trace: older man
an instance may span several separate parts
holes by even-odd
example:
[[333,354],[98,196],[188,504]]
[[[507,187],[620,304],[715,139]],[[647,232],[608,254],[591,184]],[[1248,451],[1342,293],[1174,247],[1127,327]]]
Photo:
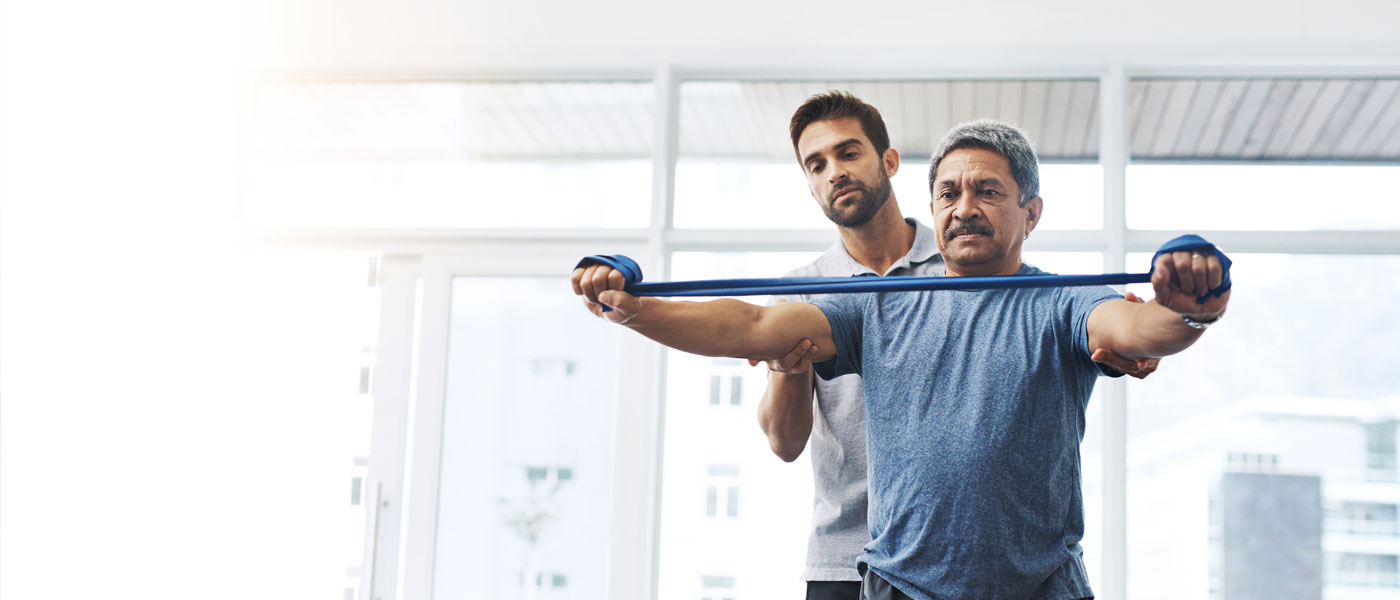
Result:
[[[866,440],[861,376],[853,373],[830,379],[814,379],[810,363],[811,343],[805,340],[786,356],[769,362],[769,381],[758,410],[759,422],[776,456],[792,462],[810,445],[814,485],[813,517],[803,578],[807,581],[806,600],[858,600],[861,578],[855,566],[871,536],[867,521]],[[812,195],[827,218],[837,227],[838,240],[816,260],[786,274],[792,277],[897,276],[940,274],[944,270],[934,231],[918,221],[902,217],[890,181],[900,165],[898,152],[890,146],[888,131],[878,110],[849,93],[831,92],[811,96],[794,112],[789,127],[794,153],[811,125],[851,118],[860,124],[862,135],[855,145],[867,144],[883,158],[880,170],[870,173],[852,169],[831,169],[807,174]],[[1155,371],[1157,360],[1129,361],[1098,348],[1092,357],[1118,370],[1142,378]],[[782,301],[812,302],[821,295],[781,296]],[[830,160],[840,160],[832,146]],[[821,146],[809,137],[807,147]],[[824,183],[829,192],[818,194]]]
[[[1224,312],[1230,294],[1207,295],[1224,281],[1225,269],[1214,253],[1182,251],[1159,255],[1151,279],[1157,298],[1143,305],[1125,301],[1109,288],[1041,288],[834,295],[812,301],[762,307],[730,299],[701,303],[636,298],[623,291],[624,275],[600,264],[574,270],[572,283],[591,311],[669,346],[702,355],[768,359],[784,355],[804,338],[812,341],[817,374],[827,379],[852,372],[863,376],[869,456],[871,541],[862,557],[864,595],[873,598],[1031,598],[1057,600],[1091,597],[1079,546],[1083,525],[1078,446],[1083,434],[1085,407],[1098,373],[1089,349],[1103,347],[1130,359],[1158,357],[1185,350]],[[1021,245],[1041,218],[1035,153],[1019,130],[998,123],[978,122],[956,127],[940,145],[929,168],[934,226],[948,276],[1029,276],[1041,272],[1021,262]],[[804,168],[815,181],[842,172],[874,173],[882,159],[864,139],[857,122],[823,121],[807,128],[798,144]],[[813,191],[845,203],[864,191],[824,182]]]

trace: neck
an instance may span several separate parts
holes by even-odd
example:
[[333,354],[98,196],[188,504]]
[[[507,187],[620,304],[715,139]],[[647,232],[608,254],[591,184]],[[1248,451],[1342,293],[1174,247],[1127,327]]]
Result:
[[946,264],[945,275],[954,277],[969,276],[991,276],[1014,275],[1019,271],[1022,265],[1020,259],[1010,262],[992,266],[984,265],[977,265],[959,266],[950,262]]
[[915,238],[915,227],[904,220],[898,209],[895,199],[892,195],[886,204],[872,220],[861,226],[852,228],[838,227],[843,245],[852,258],[862,265],[881,275],[885,274],[891,266],[910,251]]
[[1006,256],[995,262],[967,265],[960,265],[948,259],[945,253],[945,276],[991,276],[1014,275],[1020,270],[1022,263],[1019,245],[1008,252]]

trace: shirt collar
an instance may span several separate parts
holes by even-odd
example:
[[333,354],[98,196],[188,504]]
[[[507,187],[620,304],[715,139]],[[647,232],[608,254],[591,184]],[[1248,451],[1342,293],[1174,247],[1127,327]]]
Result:
[[[914,264],[922,263],[939,257],[936,241],[936,232],[917,219],[905,218],[905,222],[915,226],[915,238],[908,253],[891,265],[891,271],[910,267]],[[846,250],[839,236],[818,260],[822,272],[847,273],[852,276],[863,275],[884,275],[875,272],[856,261]]]

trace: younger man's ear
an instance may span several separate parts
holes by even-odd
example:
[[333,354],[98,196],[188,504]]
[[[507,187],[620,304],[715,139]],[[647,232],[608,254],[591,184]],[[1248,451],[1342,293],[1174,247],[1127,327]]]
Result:
[[897,173],[900,162],[898,151],[891,147],[886,150],[882,156],[882,162],[887,176],[892,177]]

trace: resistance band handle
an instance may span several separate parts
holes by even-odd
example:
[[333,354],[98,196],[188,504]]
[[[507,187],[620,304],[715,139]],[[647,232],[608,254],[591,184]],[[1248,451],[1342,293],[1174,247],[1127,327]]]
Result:
[[1171,240],[1162,245],[1152,258],[1151,268],[1155,270],[1155,264],[1158,257],[1163,254],[1181,251],[1201,250],[1213,253],[1218,259],[1222,266],[1222,279],[1220,285],[1208,291],[1197,299],[1197,304],[1203,304],[1211,298],[1219,297],[1231,288],[1231,282],[1229,273],[1232,262],[1219,248],[1197,235],[1191,234],[1185,234]]
[[[576,269],[598,264],[610,267],[622,273],[626,284],[625,290],[630,290],[636,283],[642,281],[643,275],[640,266],[632,259],[624,255],[592,255],[584,258],[576,265]],[[613,309],[606,305],[602,305],[602,312],[609,312]]]

